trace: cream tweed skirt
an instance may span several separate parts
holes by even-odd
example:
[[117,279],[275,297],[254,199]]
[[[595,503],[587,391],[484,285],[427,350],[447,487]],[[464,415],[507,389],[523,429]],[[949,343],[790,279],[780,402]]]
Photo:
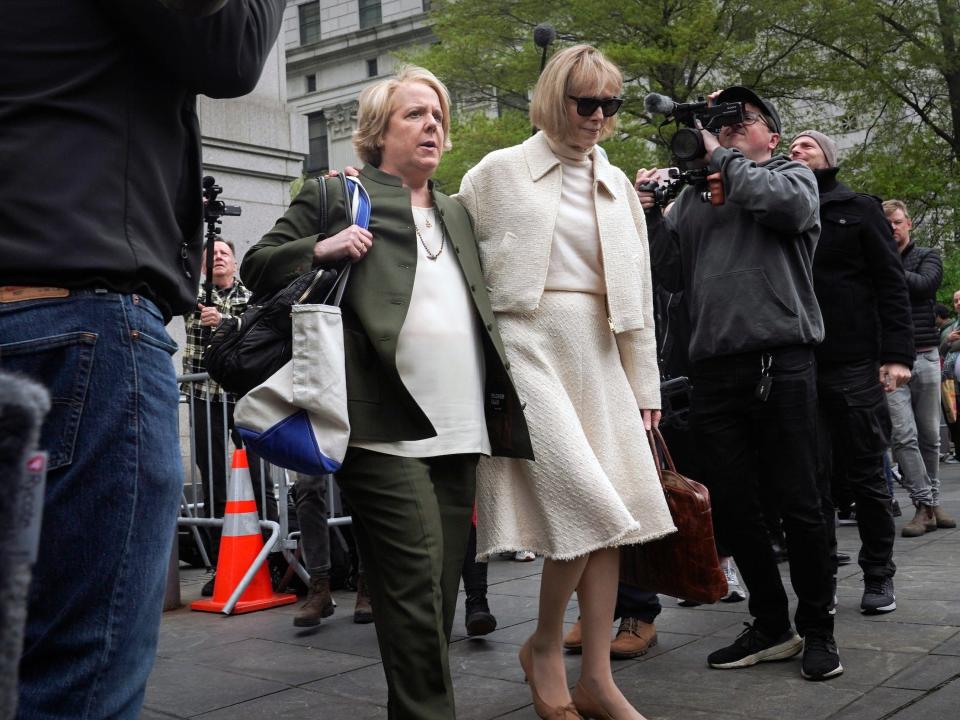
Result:
[[536,461],[482,457],[477,472],[477,560],[499,552],[527,549],[557,560],[568,560],[602,548],[646,542],[675,531],[658,479],[638,408],[620,360],[617,343],[607,321],[606,296],[575,292],[545,291],[537,310],[528,314],[498,313],[499,327],[528,424]]

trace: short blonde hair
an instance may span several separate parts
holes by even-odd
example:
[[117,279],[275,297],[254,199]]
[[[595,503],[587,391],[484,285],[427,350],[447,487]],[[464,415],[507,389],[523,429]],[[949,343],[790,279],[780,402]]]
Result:
[[902,200],[896,199],[888,199],[882,203],[882,207],[886,216],[891,215],[900,209],[906,219],[911,219],[906,205]]
[[382,159],[381,145],[388,126],[391,113],[393,97],[398,87],[407,83],[422,83],[435,91],[439,99],[442,113],[442,127],[444,135],[444,150],[448,150],[452,147],[449,135],[450,125],[450,96],[444,84],[430,71],[419,66],[407,65],[401,67],[394,76],[375,83],[365,88],[358,98],[357,128],[353,134],[352,142],[358,157],[366,163],[378,166]]
[[[595,48],[588,45],[576,45],[556,53],[549,61],[534,88],[529,113],[530,121],[552,138],[560,140],[568,136],[569,126],[566,107],[567,97],[581,91],[598,95],[612,85],[615,89],[615,94],[619,95],[623,85],[623,78],[620,69]],[[603,118],[599,141],[607,139],[614,133],[617,123],[617,115]]]

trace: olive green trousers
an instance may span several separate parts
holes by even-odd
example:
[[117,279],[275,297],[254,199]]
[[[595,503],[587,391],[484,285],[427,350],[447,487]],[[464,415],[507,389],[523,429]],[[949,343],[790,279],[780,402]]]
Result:
[[478,455],[454,455],[429,458],[406,458],[351,447],[336,478],[350,508],[371,597],[381,656],[388,687],[388,717],[392,720],[453,720],[455,716],[454,694],[449,670],[447,646],[451,636],[464,555],[468,541],[474,499]]

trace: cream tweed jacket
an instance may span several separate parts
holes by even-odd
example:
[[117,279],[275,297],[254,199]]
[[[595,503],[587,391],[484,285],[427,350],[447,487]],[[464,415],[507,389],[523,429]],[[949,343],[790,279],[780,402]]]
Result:
[[[561,193],[562,165],[549,146],[542,131],[519,145],[490,153],[464,176],[457,199],[465,206],[473,222],[493,310],[497,313],[520,313],[536,311],[544,290]],[[615,334],[622,363],[639,408],[660,409],[659,373],[657,364],[648,240],[643,211],[632,183],[621,170],[612,166],[602,152],[592,152],[595,204],[602,252],[610,327]],[[521,212],[525,208],[536,208],[536,212]]]

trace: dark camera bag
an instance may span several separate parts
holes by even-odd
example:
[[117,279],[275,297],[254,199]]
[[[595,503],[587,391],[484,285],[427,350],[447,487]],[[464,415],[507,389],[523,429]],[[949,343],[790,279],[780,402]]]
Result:
[[[262,302],[250,305],[240,318],[227,318],[214,330],[203,356],[204,365],[211,378],[227,391],[239,397],[264,382],[292,358],[292,342],[291,309],[294,304],[321,302],[328,296],[340,274],[340,268],[311,270],[297,278],[287,286]],[[321,237],[327,227],[327,208],[326,185],[323,179],[319,179],[320,199],[318,221]],[[341,182],[345,184],[344,176],[340,175]],[[348,194],[344,186],[344,198]]]

